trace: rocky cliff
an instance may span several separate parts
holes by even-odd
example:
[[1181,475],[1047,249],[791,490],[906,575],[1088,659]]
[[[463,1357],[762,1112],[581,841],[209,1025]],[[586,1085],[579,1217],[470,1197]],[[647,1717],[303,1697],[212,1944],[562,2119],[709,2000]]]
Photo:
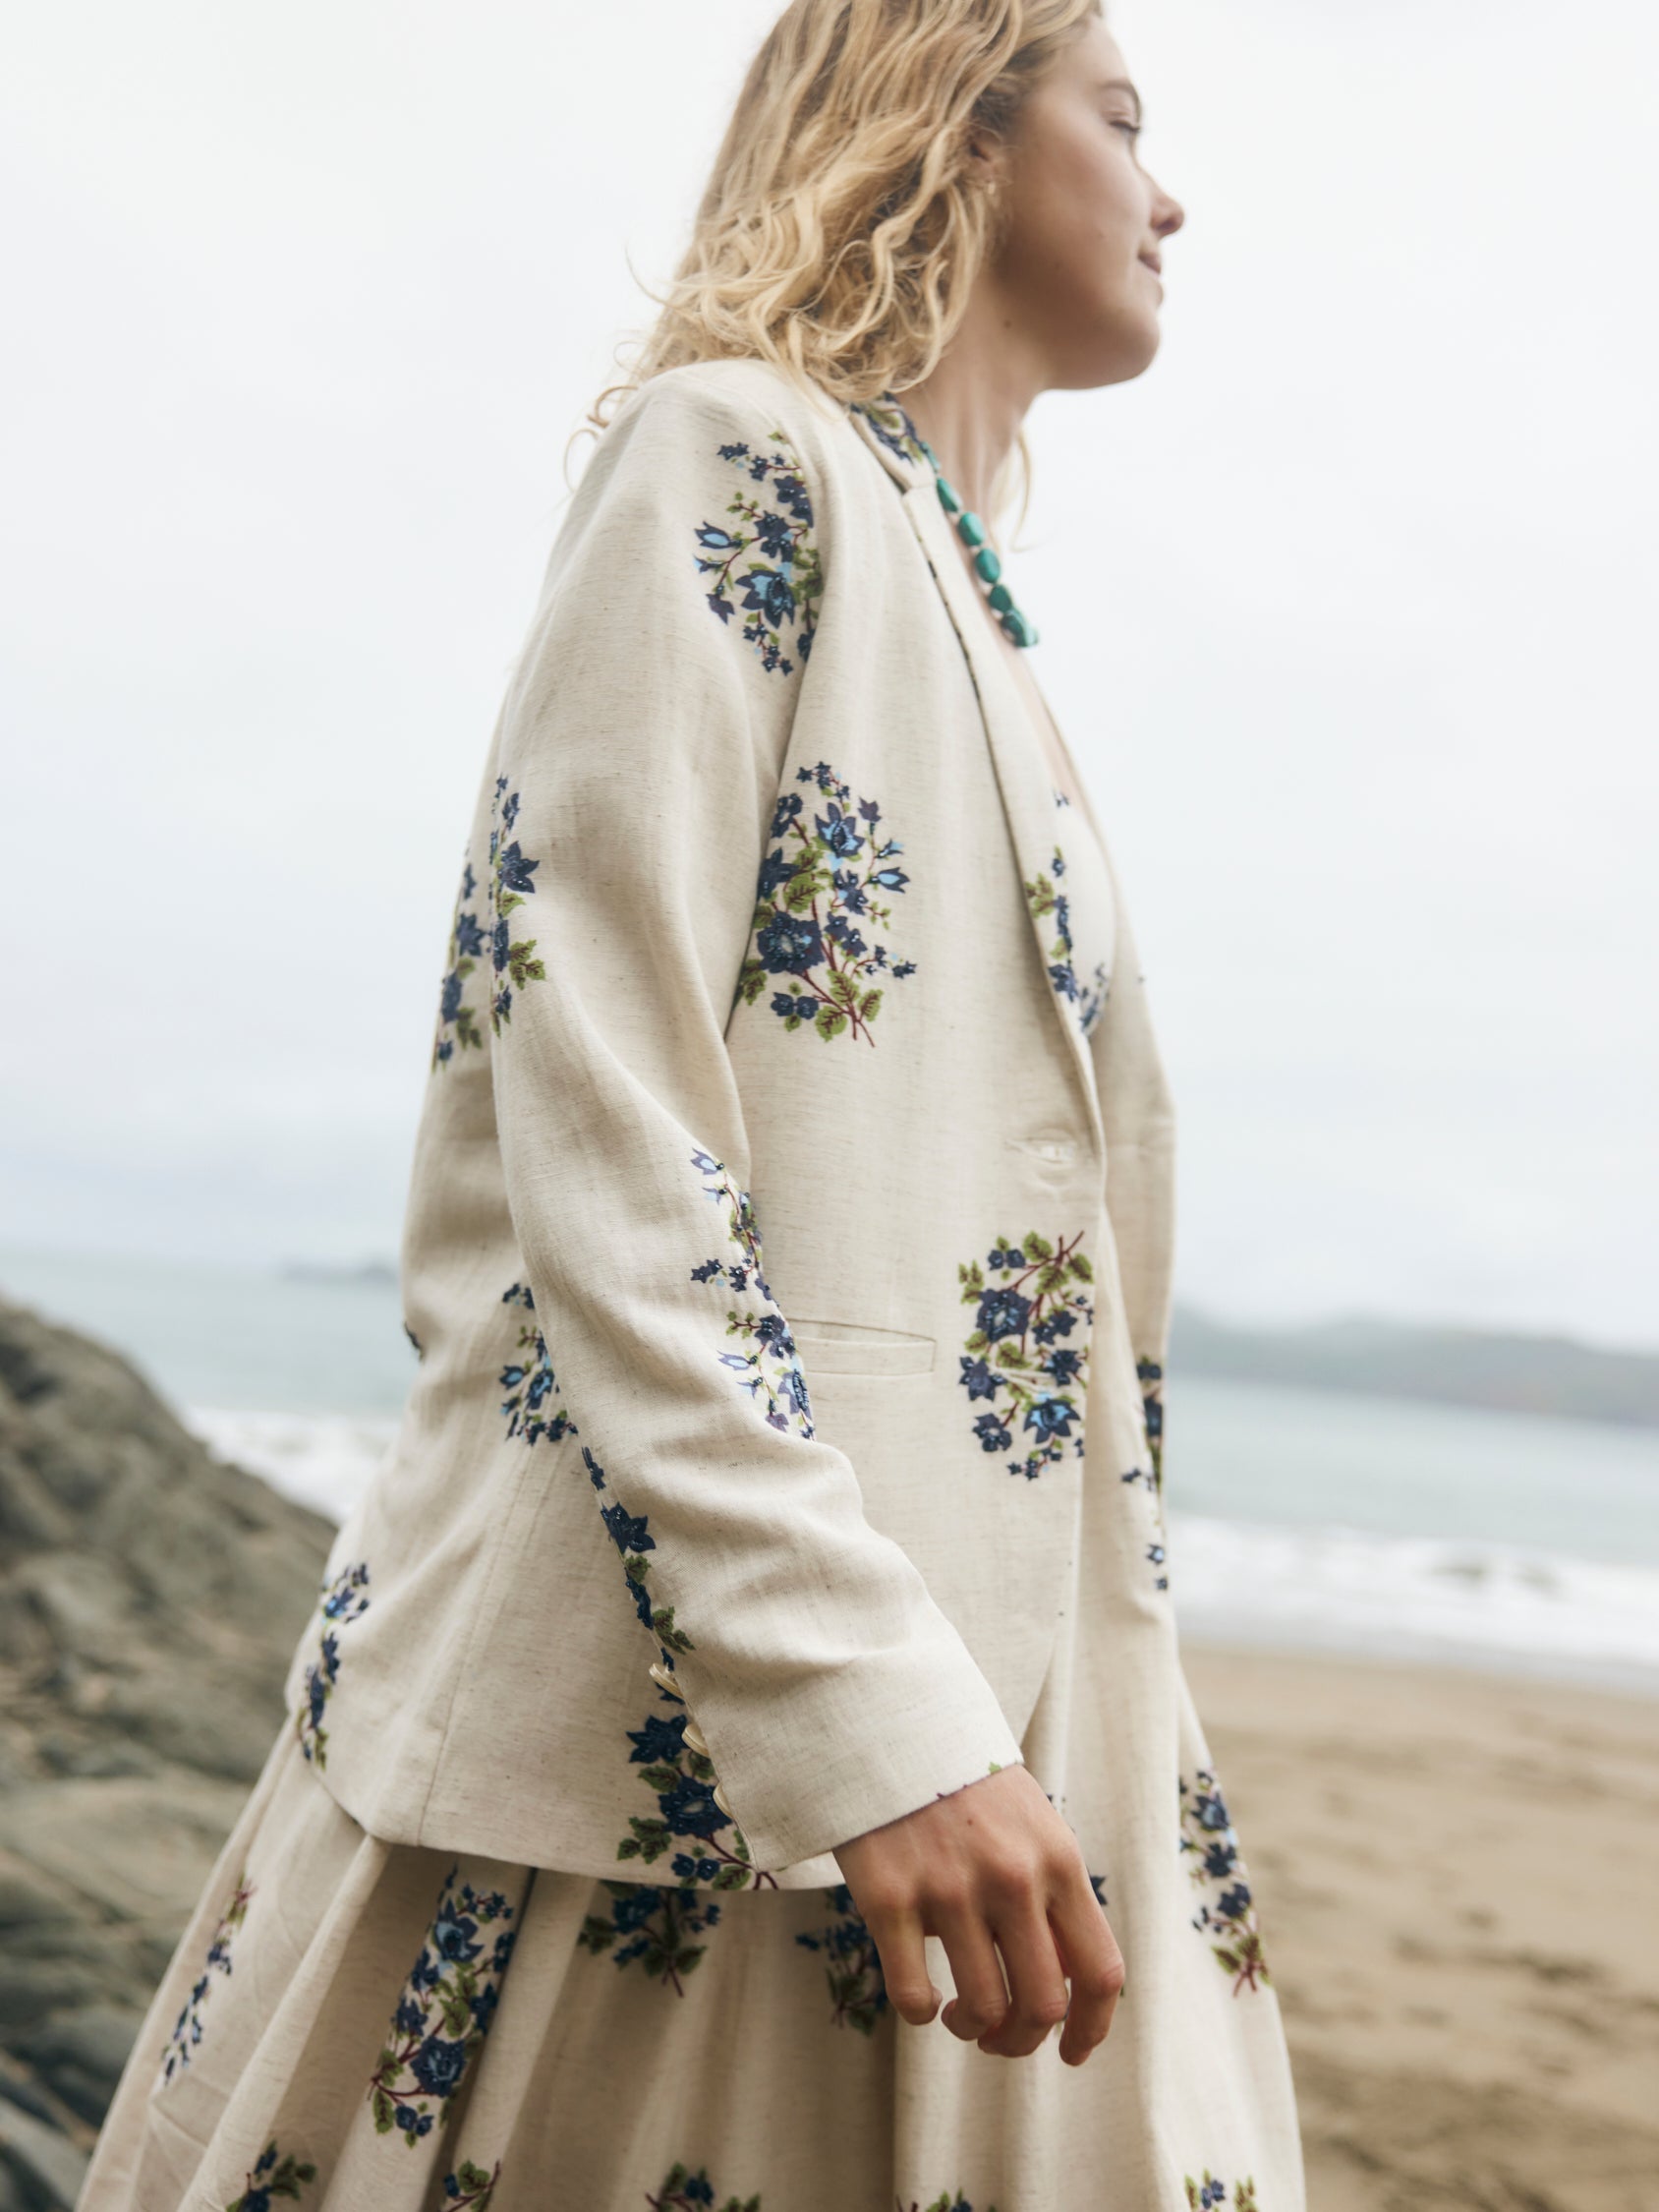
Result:
[[281,1721],[280,1678],[312,1605],[332,1527],[247,1474],[214,1461],[130,1364],[101,1345],[0,1299],[0,2212],[59,2212],[73,2203],[84,2161],[148,2001],[204,1878]]

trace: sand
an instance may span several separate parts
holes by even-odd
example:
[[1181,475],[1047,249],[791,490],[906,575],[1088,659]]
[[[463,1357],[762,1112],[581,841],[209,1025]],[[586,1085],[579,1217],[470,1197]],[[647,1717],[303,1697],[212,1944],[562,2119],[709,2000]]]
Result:
[[1183,1638],[1183,1659],[1255,1891],[1264,1945],[1287,2023],[1306,2147],[1310,2212],[1390,2212],[1457,2206],[1508,2212],[1659,2212],[1659,1701],[1454,1669],[1221,1650]]

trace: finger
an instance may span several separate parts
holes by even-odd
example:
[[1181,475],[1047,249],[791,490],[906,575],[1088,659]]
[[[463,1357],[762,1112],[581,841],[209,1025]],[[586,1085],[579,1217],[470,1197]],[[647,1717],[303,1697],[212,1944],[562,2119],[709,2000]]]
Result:
[[940,1920],[935,1927],[946,1952],[956,1993],[943,2008],[942,2022],[960,2040],[974,2042],[997,2029],[1006,2014],[1008,1999],[1001,1966],[987,1923],[979,1912],[967,1911]]
[[1068,1998],[1064,1975],[1040,1890],[1032,1889],[1002,1911],[992,1926],[1006,1971],[1011,2003],[1000,2028],[980,2039],[980,2048],[989,2054],[1013,2058],[1031,2055],[1067,2013]]
[[922,2026],[931,2021],[939,2008],[942,1994],[933,1982],[927,1967],[923,1927],[919,1914],[912,1912],[892,1912],[876,1919],[864,1915],[877,1950],[887,2000],[898,2015],[911,2025]]
[[1071,1986],[1070,2004],[1058,2045],[1060,2059],[1069,2066],[1080,2066],[1110,2031],[1125,1976],[1123,1958],[1105,1912],[1079,1865],[1075,1880],[1066,1883],[1050,1901],[1049,1915],[1060,1960]]

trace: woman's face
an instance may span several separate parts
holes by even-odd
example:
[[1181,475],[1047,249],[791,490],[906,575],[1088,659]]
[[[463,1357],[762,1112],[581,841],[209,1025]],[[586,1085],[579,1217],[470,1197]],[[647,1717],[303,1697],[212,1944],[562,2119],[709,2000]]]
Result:
[[1120,51],[1102,21],[1090,19],[1027,98],[1010,142],[995,150],[1005,226],[989,273],[1000,306],[1036,352],[1049,387],[1082,388],[1133,378],[1150,364],[1159,346],[1162,283],[1151,264],[1185,217],[1182,208],[1141,166],[1136,148],[1141,110]]

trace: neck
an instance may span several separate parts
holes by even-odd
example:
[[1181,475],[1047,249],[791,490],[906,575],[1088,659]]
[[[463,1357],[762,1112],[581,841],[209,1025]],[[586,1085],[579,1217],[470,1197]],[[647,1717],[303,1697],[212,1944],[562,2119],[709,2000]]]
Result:
[[941,469],[967,505],[989,520],[992,486],[1011,450],[1027,410],[1043,386],[1039,366],[1007,318],[987,293],[976,289],[964,318],[941,361],[928,377],[897,394],[919,432],[936,452]]

